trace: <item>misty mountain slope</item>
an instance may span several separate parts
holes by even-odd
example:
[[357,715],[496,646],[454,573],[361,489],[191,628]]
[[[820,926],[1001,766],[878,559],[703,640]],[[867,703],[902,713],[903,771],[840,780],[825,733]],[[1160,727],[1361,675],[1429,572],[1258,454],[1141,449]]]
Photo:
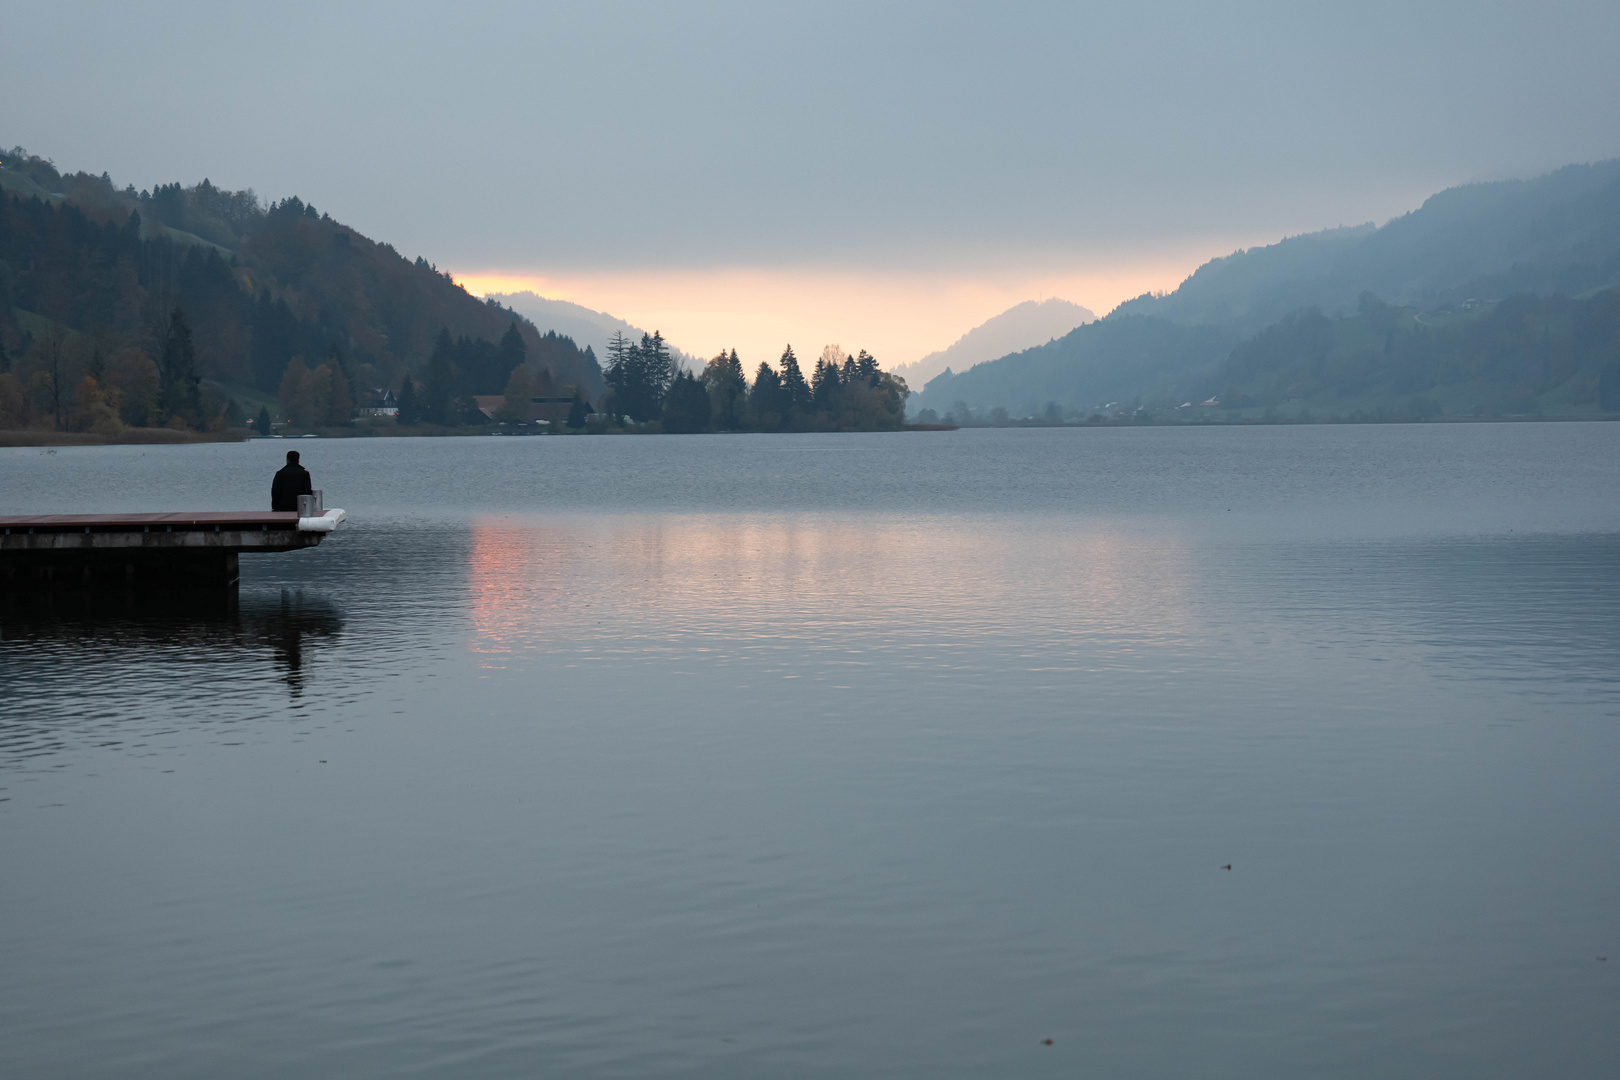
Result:
[[1217,394],[1223,409],[1266,409],[1285,416],[1312,410],[1383,412],[1393,418],[1415,418],[1460,413],[1487,416],[1550,412],[1562,415],[1589,415],[1620,409],[1620,290],[1607,289],[1585,299],[1520,293],[1500,302],[1420,314],[1410,308],[1387,305],[1366,293],[1356,314],[1331,318],[1315,308],[1299,310],[1237,346],[1220,364],[1187,380],[1180,392],[1196,401]]
[[921,385],[948,368],[963,371],[976,364],[1036,346],[1063,336],[1078,326],[1095,320],[1096,316],[1090,310],[1062,299],[1053,298],[1042,301],[1025,301],[973,328],[946,349],[932,353],[912,363],[895,367],[895,373],[912,385]]
[[[1170,294],[1140,297],[1122,304],[1103,320],[1048,346],[1008,356],[929,382],[911,408],[945,410],[961,399],[974,408],[1038,409],[1048,399],[1070,408],[1085,408],[1106,399],[1141,399],[1160,408],[1221,392],[1225,398],[1272,405],[1309,398],[1319,405],[1359,393],[1411,394],[1465,378],[1466,365],[1425,361],[1425,375],[1382,375],[1372,381],[1347,373],[1378,368],[1358,347],[1335,363],[1337,374],[1323,380],[1281,375],[1284,386],[1258,369],[1217,371],[1213,342],[1224,341],[1227,349],[1248,338],[1299,343],[1298,334],[1266,335],[1286,319],[1293,328],[1319,325],[1299,315],[1314,311],[1318,320],[1346,319],[1365,309],[1364,293],[1383,303],[1432,311],[1465,304],[1474,311],[1518,295],[1585,297],[1620,282],[1620,165],[1620,160],[1570,166],[1532,179],[1465,185],[1435,194],[1418,209],[1376,228],[1370,225],[1307,234],[1207,262]],[[1112,322],[1145,318],[1156,323],[1219,331],[1194,343],[1154,337],[1140,325],[1117,341],[1098,329]],[[1553,390],[1558,384],[1524,383],[1510,395],[1521,402]],[[1497,389],[1458,397],[1486,407],[1503,396]],[[1280,354],[1267,361],[1286,366],[1291,357]],[[1479,335],[1456,340],[1480,345]]]
[[[1584,265],[1602,267],[1620,253],[1620,159],[1595,165],[1573,165],[1533,180],[1471,185],[1438,193],[1418,209],[1385,225],[1342,257],[1331,280],[1338,312],[1354,309],[1345,293],[1368,291],[1391,303],[1433,304],[1458,299],[1500,300],[1502,295],[1461,296],[1484,291],[1480,286],[1516,267],[1554,272]],[[1580,288],[1590,288],[1610,282],[1600,269],[1582,281]],[[1557,275],[1543,272],[1540,277],[1551,282]]]
[[1242,251],[1204,263],[1172,293],[1139,297],[1119,305],[1110,316],[1147,315],[1185,324],[1228,325],[1258,328],[1296,308],[1321,303],[1321,282],[1332,275],[1341,258],[1375,233],[1375,226],[1370,224],[1322,231],[1288,238],[1271,245]]
[[571,342],[544,335],[520,315],[471,295],[423,259],[407,260],[387,243],[374,241],[293,197],[267,206],[250,190],[230,192],[204,181],[188,188],[176,183],[141,192],[117,188],[105,175],[61,174],[47,160],[11,151],[0,155],[0,347],[20,357],[28,352],[29,337],[13,311],[32,313],[73,330],[100,334],[105,349],[152,353],[152,322],[177,304],[184,309],[194,334],[198,373],[206,379],[274,394],[294,357],[314,367],[336,349],[362,386],[397,385],[405,373],[423,371],[441,333],[493,345],[515,322],[532,367],[596,396],[602,388],[600,366]]
[[[531,290],[505,294],[490,294],[486,297],[517,312],[534,323],[542,333],[549,330],[571,338],[582,349],[590,347],[599,361],[605,361],[607,344],[615,330],[638,342],[646,331],[614,316],[567,301],[542,297]],[[697,372],[703,369],[705,363],[671,346],[671,353],[686,369]]]
[[1087,407],[1116,400],[1124,402],[1157,389],[1166,394],[1189,372],[1210,369],[1227,355],[1239,337],[1231,328],[1181,324],[1145,316],[1125,316],[1087,323],[1055,341],[969,368],[960,374],[945,372],[929,382],[912,404],[912,409],[932,408],[943,415],[960,400],[977,409],[1004,405],[1022,415],[1039,411],[1050,400],[1071,408]]
[[1354,311],[1361,293],[1368,290],[1390,303],[1434,304],[1468,298],[1495,301],[1508,293],[1490,293],[1517,283],[1513,291],[1586,290],[1612,283],[1620,254],[1620,158],[1591,165],[1572,165],[1535,178],[1464,185],[1434,194],[1419,208],[1374,229],[1371,225],[1308,234],[1210,261],[1168,295],[1140,297],[1120,305],[1112,315],[1151,315],[1182,323],[1233,324],[1250,334],[1300,308],[1314,306],[1331,315]]

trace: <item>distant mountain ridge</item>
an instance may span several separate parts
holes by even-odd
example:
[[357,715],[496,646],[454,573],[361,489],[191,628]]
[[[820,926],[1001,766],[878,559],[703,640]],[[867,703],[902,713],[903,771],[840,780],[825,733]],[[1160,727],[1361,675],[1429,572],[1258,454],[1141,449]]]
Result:
[[897,366],[893,371],[913,386],[919,386],[947,369],[964,370],[976,364],[1026,349],[1063,336],[1079,326],[1095,320],[1095,314],[1084,307],[1059,298],[1050,298],[1042,301],[1025,301],[995,316],[964,334],[948,348],[930,354],[912,363]]
[[[541,332],[552,331],[572,339],[581,348],[590,347],[599,362],[605,360],[607,344],[614,332],[618,331],[637,341],[646,331],[614,316],[568,301],[542,297],[528,289],[519,292],[486,294],[486,298],[505,306],[530,320]],[[704,362],[671,346],[671,353],[688,371],[701,372]]]
[[[1576,366],[1539,363],[1548,376],[1531,378],[1528,358],[1486,365],[1434,360],[1434,344],[1399,343],[1402,334],[1422,335],[1439,324],[1420,313],[1439,312],[1447,324],[1478,319],[1484,329],[1472,333],[1452,328],[1449,348],[1475,347],[1528,356],[1536,344],[1492,339],[1510,333],[1504,320],[1484,318],[1499,303],[1517,295],[1583,299],[1620,285],[1620,158],[1594,164],[1569,166],[1532,179],[1463,185],[1437,193],[1417,209],[1383,224],[1323,230],[1209,261],[1168,294],[1140,296],[1058,340],[930,380],[912,403],[913,411],[1007,408],[1013,415],[1040,410],[1048,400],[1080,414],[1116,400],[1164,411],[1215,389],[1257,407],[1333,408],[1340,398],[1359,409],[1378,408],[1378,395],[1412,394],[1420,383],[1459,407],[1496,407],[1493,402],[1588,404],[1596,401],[1597,369],[1606,363],[1601,346],[1568,345],[1584,359]],[[1235,365],[1225,362],[1236,346],[1299,312],[1317,311],[1346,340],[1312,348],[1382,380],[1346,376],[1272,383],[1264,365],[1292,363],[1273,348]],[[1513,308],[1536,321],[1538,341],[1556,342],[1570,320],[1582,320],[1581,343],[1606,333],[1609,306],[1564,307],[1529,304]],[[1403,319],[1390,316],[1378,363],[1341,355],[1362,332],[1369,298],[1419,315]],[[1464,370],[1476,381],[1520,380],[1512,392],[1486,386],[1440,392],[1434,378],[1461,377]],[[1422,376],[1387,371],[1383,358],[1405,356],[1425,367]],[[1558,395],[1546,381],[1556,371],[1585,388]],[[1199,331],[1189,337],[1146,329],[1146,322]],[[1140,320],[1131,332],[1117,331],[1113,324]]]
[[1509,292],[1580,292],[1614,282],[1620,266],[1620,158],[1594,164],[1568,166],[1536,178],[1464,185],[1434,194],[1418,208],[1377,228],[1370,224],[1307,234],[1209,261],[1169,295],[1137,297],[1118,306],[1111,316],[1148,315],[1183,323],[1234,324],[1251,333],[1298,309],[1315,305],[1331,316],[1355,311],[1361,292],[1370,291],[1387,302],[1435,306],[1472,299],[1499,298]]

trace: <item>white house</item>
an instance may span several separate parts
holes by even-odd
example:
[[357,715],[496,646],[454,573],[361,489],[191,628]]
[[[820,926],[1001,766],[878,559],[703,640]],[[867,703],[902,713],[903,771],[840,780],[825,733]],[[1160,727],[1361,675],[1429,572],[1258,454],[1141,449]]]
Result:
[[374,390],[369,404],[359,409],[359,414],[363,416],[397,416],[399,410],[396,398],[389,389],[379,388]]

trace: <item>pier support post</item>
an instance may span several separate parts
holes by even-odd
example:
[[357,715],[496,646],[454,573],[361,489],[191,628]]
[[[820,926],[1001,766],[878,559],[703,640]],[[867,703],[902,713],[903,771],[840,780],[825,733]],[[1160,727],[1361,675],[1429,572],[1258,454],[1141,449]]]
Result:
[[216,589],[234,584],[239,580],[239,552],[214,549],[116,550],[42,551],[11,554],[0,562],[0,587],[17,590],[83,587],[90,588]]

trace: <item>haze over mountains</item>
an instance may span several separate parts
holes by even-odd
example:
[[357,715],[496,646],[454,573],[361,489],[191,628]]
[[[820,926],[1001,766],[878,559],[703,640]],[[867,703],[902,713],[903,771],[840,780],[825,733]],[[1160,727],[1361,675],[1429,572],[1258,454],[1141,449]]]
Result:
[[1387,224],[1325,230],[1209,261],[1169,294],[1141,296],[1056,341],[932,379],[911,408],[960,413],[1006,408],[1013,416],[1037,413],[1050,401],[1072,415],[1099,412],[1104,405],[1161,412],[1218,396],[1227,409],[1272,410],[1282,416],[1308,412],[1408,414],[1598,409],[1601,373],[1620,355],[1620,165],[1620,160],[1571,166],[1534,178],[1449,188]]
[[1025,301],[990,319],[966,333],[948,348],[929,354],[914,362],[897,366],[893,371],[914,387],[919,387],[947,369],[964,370],[973,365],[1041,344],[1064,335],[1079,326],[1097,318],[1090,310],[1062,299],[1051,298],[1040,301]]
[[[1452,187],[1386,224],[1324,230],[1209,261],[1168,294],[1139,296],[1097,321],[1082,307],[1057,299],[1019,304],[899,372],[916,389],[909,411],[973,422],[990,414],[1177,418],[1425,418],[1437,415],[1584,415],[1620,411],[1620,163],[1619,159],[1564,168],[1537,178]],[[516,362],[526,363],[537,385],[576,389],[593,401],[606,388],[598,359],[615,329],[639,340],[642,328],[573,303],[522,293],[476,298],[422,257],[411,260],[293,197],[266,205],[251,191],[226,191],[208,183],[118,189],[105,174],[62,174],[47,160],[11,150],[0,157],[0,370],[18,386],[10,412],[44,409],[38,386],[53,334],[68,332],[73,373],[102,372],[131,425],[145,426],[157,352],[154,325],[181,306],[195,335],[197,375],[242,402],[286,397],[286,372],[324,368],[361,391],[421,378],[434,358],[445,358],[454,374],[438,381],[445,402],[501,393]],[[226,407],[222,395],[194,419],[206,424]],[[59,426],[68,406],[52,401]]]
[[[634,340],[639,340],[647,331],[626,321],[569,301],[546,298],[528,290],[518,292],[485,294],[486,300],[492,300],[526,317],[542,332],[551,331],[570,338],[582,349],[589,347],[600,361],[607,356],[607,345],[615,330]],[[670,352],[687,371],[701,371],[704,363],[671,345]]]

